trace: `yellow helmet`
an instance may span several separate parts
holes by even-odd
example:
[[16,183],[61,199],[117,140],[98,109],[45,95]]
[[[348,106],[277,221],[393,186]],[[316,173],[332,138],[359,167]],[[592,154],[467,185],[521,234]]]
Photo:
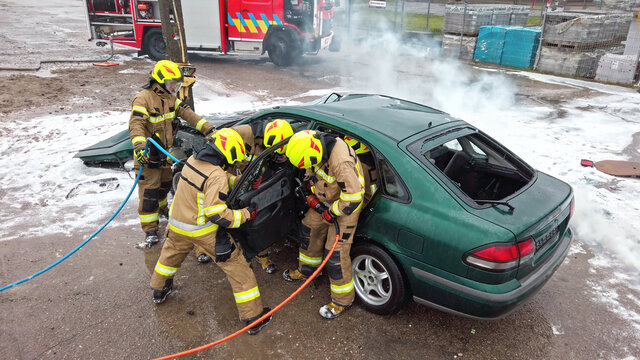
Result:
[[242,138],[235,130],[228,128],[223,128],[210,137],[215,149],[216,149],[225,157],[228,164],[232,164],[236,162],[245,160],[246,156],[244,142]]
[[181,71],[178,65],[172,61],[166,60],[159,60],[155,65],[153,69],[151,74],[151,78],[160,84],[165,84],[165,81],[170,80],[174,80],[179,83],[183,82],[184,79]]
[[344,141],[355,150],[356,155],[361,154],[363,154],[369,152],[370,150],[365,144],[359,141],[354,138],[348,136],[344,136]]
[[[277,143],[293,135],[293,130],[289,123],[285,120],[280,119],[276,119],[266,124],[264,134],[264,139],[263,143],[266,148],[268,148]],[[286,145],[274,151],[277,153],[280,154],[285,154]]]
[[316,132],[312,130],[304,130],[293,135],[288,143],[286,150],[286,156],[293,165],[299,168],[306,169],[318,164],[322,160],[323,150],[321,141],[314,136]]

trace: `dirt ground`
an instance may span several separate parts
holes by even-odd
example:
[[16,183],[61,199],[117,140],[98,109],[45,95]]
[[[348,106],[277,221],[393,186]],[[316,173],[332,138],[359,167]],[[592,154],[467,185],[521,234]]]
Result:
[[[111,226],[78,253],[53,270],[40,277],[1,294],[0,352],[6,358],[29,359],[52,358],[146,358],[164,355],[210,342],[236,330],[239,326],[229,287],[222,272],[213,264],[201,265],[189,256],[176,278],[177,290],[162,307],[151,304],[148,282],[160,248],[142,251],[132,247],[142,236],[137,226]],[[614,317],[602,306],[588,300],[585,290],[589,281],[595,281],[601,275],[588,272],[588,261],[592,254],[586,251],[573,253],[549,282],[531,301],[505,319],[493,322],[469,320],[412,304],[391,317],[372,315],[357,305],[345,316],[334,321],[326,321],[317,316],[317,309],[328,300],[327,278],[321,278],[275,316],[273,321],[258,337],[242,336],[217,348],[200,352],[195,358],[225,357],[242,359],[257,358],[448,358],[490,359],[521,358],[620,358],[640,350],[626,335],[627,324]],[[56,77],[40,77],[28,74],[0,78],[20,96],[2,93],[0,99],[6,121],[16,121],[39,114],[72,113],[102,110],[126,110],[131,98],[145,79],[144,71],[151,65],[147,60],[132,60],[113,68],[77,67],[51,71]],[[265,76],[263,70],[270,65],[257,60],[200,58],[194,61],[203,77],[211,73],[217,81],[233,83],[236,88],[262,88],[275,80],[281,85],[271,88],[271,95],[286,96],[332,85],[297,73],[296,69],[274,69]],[[64,254],[87,235],[78,233],[66,238],[44,236],[26,241],[0,241],[1,274],[0,281],[4,284],[41,269],[52,261],[52,253]],[[276,275],[268,275],[256,270],[265,303],[274,306],[295,288]],[[554,96],[535,96],[535,101],[558,102],[558,96],[589,96],[588,91],[569,89],[522,80],[521,97],[530,98],[543,87],[557,88]],[[273,258],[281,268],[295,265],[296,249],[281,244],[275,247]],[[129,203],[121,216],[135,218],[135,204]],[[91,101],[77,103],[77,99],[86,97]],[[553,334],[561,327],[562,335]],[[131,68],[131,73],[120,73]]]
[[[595,255],[577,240],[570,254],[551,280],[529,301],[505,319],[494,321],[476,321],[448,314],[412,303],[395,315],[380,316],[367,312],[357,304],[340,318],[328,322],[318,315],[318,308],[329,300],[328,279],[322,276],[287,306],[274,315],[273,321],[257,336],[242,335],[229,342],[185,358],[282,359],[416,359],[631,359],[640,357],[640,347],[631,325],[613,314],[604,303],[592,301],[592,283],[604,283],[611,277],[609,270],[593,271],[588,261]],[[230,287],[222,271],[213,264],[198,264],[193,256],[188,257],[175,279],[176,290],[161,307],[152,304],[149,280],[160,251],[160,245],[144,251],[133,247],[143,236],[138,226],[113,225],[107,228],[97,238],[52,271],[0,294],[0,352],[2,359],[144,359],[166,355],[212,342],[240,328]],[[0,112],[6,125],[0,128],[0,136],[11,136],[11,123],[49,114],[70,114],[101,111],[127,111],[133,96],[145,81],[151,62],[121,48],[123,56],[120,67],[98,68],[87,64],[47,65],[37,72],[0,71]],[[268,89],[268,93],[257,94],[258,98],[291,97],[311,90],[339,87],[345,78],[356,79],[361,63],[330,54],[324,57],[307,57],[302,64],[286,69],[276,68],[264,58],[213,57],[195,56],[191,59],[201,78],[221,83],[230,91]],[[78,232],[68,236],[50,235],[42,228],[42,236],[0,242],[0,284],[4,285],[40,270],[84,240],[88,234]],[[512,77],[518,88],[516,95],[518,101],[552,104],[571,98],[590,98],[594,90],[543,83],[520,77]],[[265,305],[274,306],[291,293],[296,286],[281,280],[280,272],[268,276],[253,265]],[[281,269],[295,266],[297,248],[281,242],[272,249],[272,257]],[[119,217],[136,218],[136,204],[129,202]],[[631,293],[624,284],[612,282],[608,286],[624,295]],[[82,32],[81,16],[72,16],[73,31]],[[18,11],[18,0],[0,5],[5,11]],[[31,53],[28,45],[16,54],[23,57]],[[13,37],[13,42],[1,46],[22,43],[20,37]],[[6,205],[0,190],[0,207]],[[0,30],[12,25],[4,21]],[[0,149],[0,156],[7,156],[5,149]]]

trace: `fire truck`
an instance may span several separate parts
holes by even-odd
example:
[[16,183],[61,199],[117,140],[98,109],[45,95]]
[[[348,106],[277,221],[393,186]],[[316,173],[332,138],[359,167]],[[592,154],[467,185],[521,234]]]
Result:
[[[181,2],[187,48],[189,52],[262,55],[266,52],[273,63],[279,66],[288,66],[304,54],[316,54],[322,49],[339,52],[339,43],[333,32],[334,0],[186,0]],[[152,60],[159,60],[166,57],[166,47],[162,34],[158,0],[84,0],[90,40],[101,40],[96,43],[103,46],[108,41],[138,49],[140,55],[147,54]]]

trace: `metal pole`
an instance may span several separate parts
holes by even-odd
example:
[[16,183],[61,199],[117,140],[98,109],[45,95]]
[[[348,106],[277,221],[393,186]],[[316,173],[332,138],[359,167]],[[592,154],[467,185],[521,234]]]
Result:
[[395,0],[395,4],[394,17],[394,23],[393,21],[394,26],[394,30],[396,29],[398,9],[398,1],[400,0]]
[[464,32],[466,20],[467,3],[465,0],[464,4],[463,19],[460,38],[459,58],[461,57],[462,53],[463,42]]
[[429,32],[430,32],[429,25],[430,14],[430,10],[431,0],[428,1],[427,16],[426,31]]
[[347,5],[348,6],[347,13],[347,36],[350,40],[351,36],[351,26],[352,6],[352,0],[348,0]]
[[545,29],[546,15],[546,6],[548,6],[549,5],[544,5],[543,8],[542,23],[541,30],[541,34],[535,59],[533,69],[534,71],[537,70],[537,66],[539,61],[540,56],[543,42]]
[[400,31],[402,32],[404,28],[403,29],[404,24],[405,6],[405,0],[403,0],[402,3],[401,14],[401,18]]

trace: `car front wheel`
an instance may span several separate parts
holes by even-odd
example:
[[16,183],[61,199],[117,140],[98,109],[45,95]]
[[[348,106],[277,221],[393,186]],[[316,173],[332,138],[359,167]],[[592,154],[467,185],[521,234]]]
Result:
[[354,284],[356,293],[363,306],[369,311],[377,314],[384,315],[394,314],[404,306],[407,298],[407,288],[400,269],[390,255],[386,253],[382,248],[372,244],[364,243],[354,246],[351,253],[352,257],[352,265]]

